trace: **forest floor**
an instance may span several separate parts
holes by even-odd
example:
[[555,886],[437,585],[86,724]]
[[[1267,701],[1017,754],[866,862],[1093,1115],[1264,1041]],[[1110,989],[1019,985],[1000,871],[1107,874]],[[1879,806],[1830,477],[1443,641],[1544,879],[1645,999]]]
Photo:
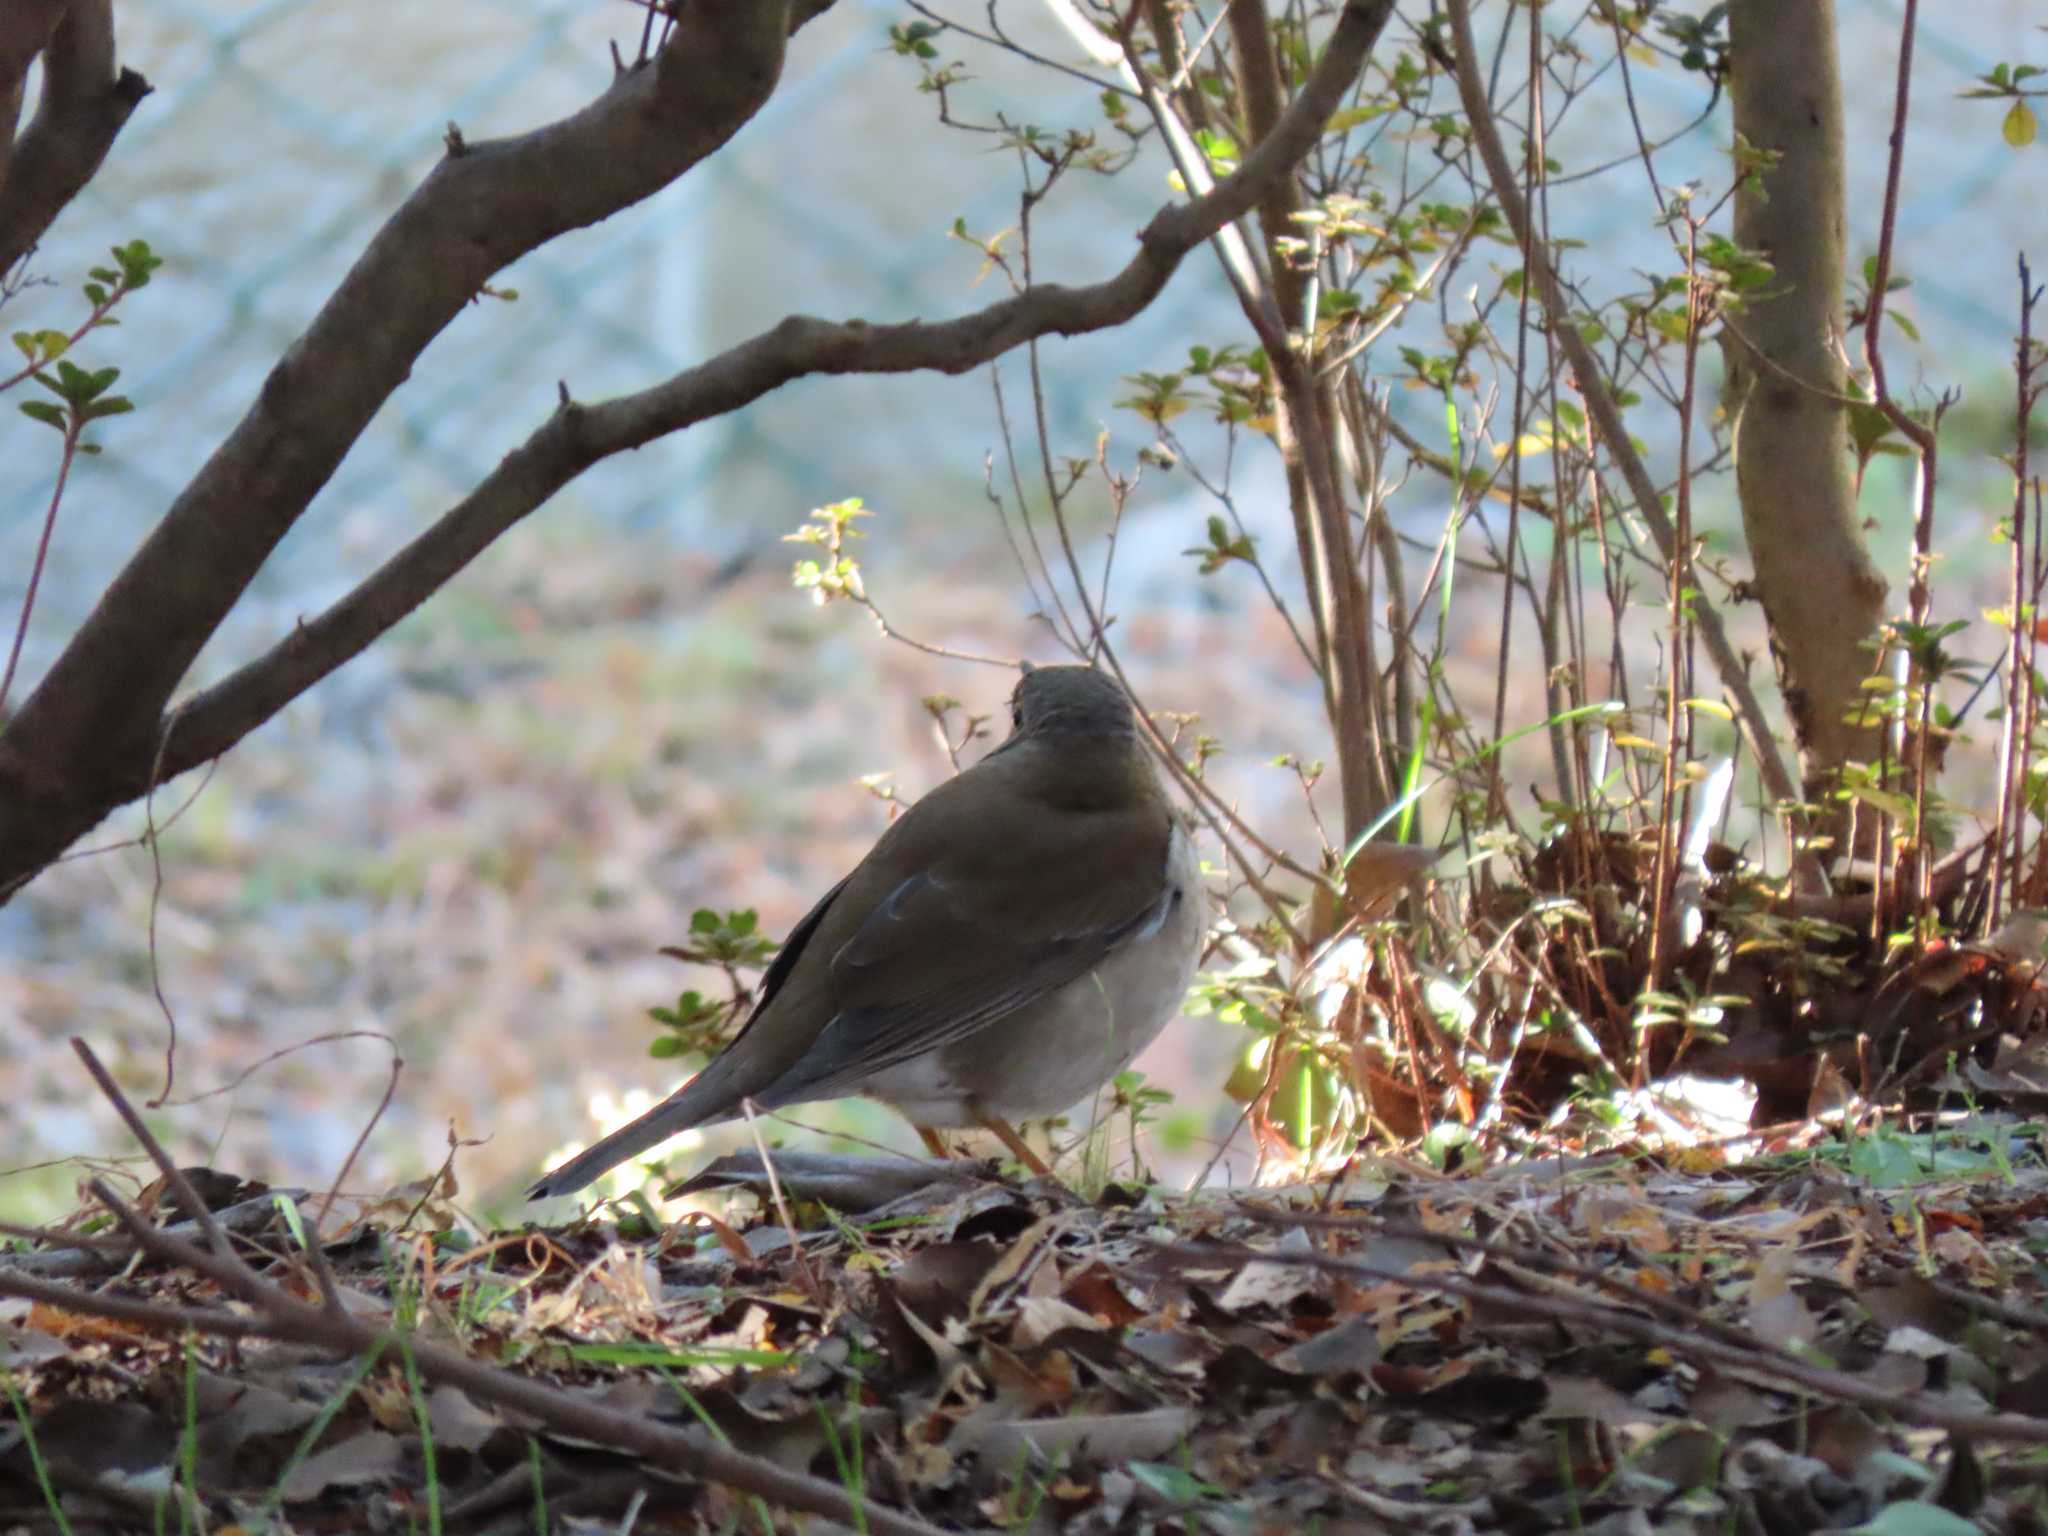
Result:
[[[161,1180],[141,1198],[140,1250],[93,1207],[61,1227],[94,1250],[24,1244],[1,1260],[0,1369],[13,1409],[0,1424],[0,1529],[11,1531],[653,1531],[1472,1532],[2031,1532],[2043,1529],[2048,1465],[2048,1344],[2040,1254],[2048,1235],[2048,1166],[2039,1125],[1983,1116],[1851,1136],[1814,1125],[1716,1147],[1514,1163],[1456,1176],[1368,1158],[1319,1183],[1184,1195],[1122,1182],[1082,1195],[981,1164],[795,1154],[725,1159],[690,1186],[728,1197],[664,1226],[640,1205],[551,1229],[474,1230],[431,1184],[332,1205],[207,1176],[238,1262],[202,1253]],[[336,1312],[310,1304],[327,1266]],[[303,1259],[316,1230],[324,1267]]]

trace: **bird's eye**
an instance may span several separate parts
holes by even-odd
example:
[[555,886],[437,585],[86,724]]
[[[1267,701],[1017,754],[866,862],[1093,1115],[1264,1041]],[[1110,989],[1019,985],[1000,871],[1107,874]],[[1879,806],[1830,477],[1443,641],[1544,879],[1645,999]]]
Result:
[[1012,726],[1013,730],[1022,730],[1022,713],[1021,709],[1013,705],[1012,712]]

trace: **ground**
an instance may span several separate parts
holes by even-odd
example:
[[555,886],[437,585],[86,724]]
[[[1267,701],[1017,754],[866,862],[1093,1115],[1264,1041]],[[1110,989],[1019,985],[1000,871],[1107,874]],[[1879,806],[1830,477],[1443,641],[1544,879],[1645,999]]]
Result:
[[[0,1293],[45,1290],[0,1306],[15,1426],[0,1443],[0,1515],[9,1530],[402,1529],[460,1531],[833,1529],[774,1478],[849,1499],[841,1522],[878,1530],[1473,1532],[2021,1532],[2041,1529],[2044,1384],[2038,1253],[2048,1188],[2038,1128],[1981,1115],[1928,1129],[1843,1136],[1825,1129],[1715,1149],[1522,1162],[1460,1175],[1369,1158],[1320,1183],[1190,1196],[1118,1182],[1083,1195],[975,1165],[791,1154],[773,1184],[742,1158],[698,1181],[732,1202],[661,1226],[620,1207],[554,1230],[472,1231],[428,1188],[336,1205],[320,1228],[345,1306],[385,1340],[379,1357],[95,1318],[116,1297],[216,1310],[238,1283],[158,1257],[62,1255],[52,1242],[0,1262]],[[206,1183],[271,1297],[305,1295],[314,1278],[289,1260],[322,1201],[302,1193],[287,1224],[263,1192],[219,1178]],[[610,1437],[692,1429],[741,1468],[722,1482]],[[160,1185],[143,1202],[168,1222],[175,1198]],[[272,1316],[259,1287],[231,1317]],[[549,1385],[540,1401],[508,1394],[507,1381]]]

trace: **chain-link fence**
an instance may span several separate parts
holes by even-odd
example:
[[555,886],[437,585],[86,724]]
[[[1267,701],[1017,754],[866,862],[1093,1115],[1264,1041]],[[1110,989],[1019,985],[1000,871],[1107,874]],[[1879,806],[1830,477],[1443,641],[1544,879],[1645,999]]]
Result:
[[[132,0],[120,8],[122,54],[158,88],[40,254],[41,270],[68,285],[115,240],[147,238],[167,264],[85,356],[119,363],[139,411],[105,426],[106,455],[82,466],[64,506],[26,668],[31,679],[177,490],[247,407],[263,378],[374,231],[434,163],[451,121],[470,139],[520,131],[575,109],[606,85],[612,40],[631,53],[642,13],[622,0],[458,0],[401,8],[328,0]],[[746,760],[628,779],[624,764],[697,739],[635,694],[593,725],[540,684],[530,702],[591,736],[563,755],[480,712],[460,746],[478,782],[386,784],[393,758],[372,753],[371,788],[421,808],[412,819],[370,807],[331,825],[302,810],[340,718],[371,742],[394,711],[390,648],[380,647],[319,690],[320,731],[267,730],[246,749],[277,763],[212,789],[187,831],[210,858],[254,850],[274,860],[220,896],[190,861],[170,889],[205,918],[161,934],[188,1029],[221,1031],[220,1076],[278,1042],[353,1023],[440,1036],[450,1071],[420,1052],[399,1109],[414,1161],[433,1155],[441,1115],[513,1087],[514,1065],[546,1057],[552,1031],[635,1017],[663,983],[607,964],[605,944],[661,942],[662,913],[718,887],[691,845],[704,821],[581,823],[539,854],[514,847],[525,826],[617,775],[634,797],[818,775],[814,756],[771,740]],[[655,200],[534,254],[497,279],[517,301],[481,300],[438,339],[283,548],[203,665],[231,666],[331,599],[466,490],[553,409],[557,379],[584,399],[640,388],[796,312],[886,320],[954,315],[1000,291],[975,252],[946,235],[956,216],[983,234],[1015,222],[1018,168],[985,139],[942,131],[909,63],[886,55],[892,0],[842,0],[795,40],[782,89],[733,144]],[[857,492],[888,508],[957,509],[968,538],[993,548],[979,481],[997,430],[985,383],[932,377],[796,384],[737,415],[592,469],[512,539],[593,527],[622,550],[589,584],[655,583],[678,551],[717,561],[765,548],[816,503]],[[2047,148],[2012,149],[1998,137],[1998,107],[1954,98],[1998,58],[2041,58],[2038,0],[1973,0],[1926,12],[1902,226],[1906,310],[1924,339],[1891,359],[1895,389],[1961,384],[1985,401],[2007,392],[2017,249],[2048,270]],[[100,861],[110,872],[0,911],[0,997],[45,1010],[55,1039],[88,1007],[148,1038],[159,1022],[142,961],[148,866]],[[1062,451],[1087,452],[1128,371],[1172,366],[1189,343],[1237,337],[1233,301],[1199,257],[1134,331],[1055,344],[1047,398]],[[1569,257],[1597,288],[1671,263],[1644,196],[1615,194],[1634,151],[1626,121],[1578,113],[1552,148],[1567,168],[1622,161],[1616,174],[1556,186],[1552,231],[1587,243]],[[1855,250],[1868,251],[1877,221],[1899,17],[1898,0],[1841,0]],[[1045,212],[1038,277],[1089,282],[1115,269],[1163,188],[1157,163]],[[343,1090],[319,1074],[266,1123],[279,1162],[309,1171],[330,1166],[382,1082],[374,1061]],[[15,612],[49,487],[54,445],[17,420],[0,460],[0,611]],[[974,111],[1099,126],[1087,91],[1054,95],[1041,74],[976,54]],[[1700,76],[1646,68],[1635,80],[1650,133],[1674,132],[1709,105]],[[1727,110],[1721,103],[1661,157],[1660,175],[1726,183]],[[1170,476],[1146,486],[1156,566],[1180,570],[1200,523]],[[510,812],[455,809],[464,850],[422,849],[421,824],[485,784],[530,796]],[[686,640],[642,637],[625,661],[680,693],[703,662]],[[784,888],[743,865],[732,898],[801,905],[833,871],[795,864]],[[548,906],[523,913],[504,873],[527,857],[574,865]],[[62,1088],[37,1080],[33,1147],[80,1143]],[[64,322],[56,293],[30,292],[8,308],[7,329]],[[488,980],[452,980],[411,957],[435,944]],[[616,911],[602,942],[579,926],[592,898],[582,880]],[[558,634],[564,680],[604,672]],[[262,914],[248,949],[221,912]],[[1035,2],[997,0],[1016,27],[1041,15]],[[1118,570],[1145,569],[1144,541],[1133,531]],[[1959,528],[2000,509],[1952,499]],[[1440,403],[1396,398],[1424,430]],[[532,1165],[542,1149],[506,1146],[505,1167]],[[1237,640],[1203,664],[1241,665]],[[474,890],[444,868],[472,862]]]
[[[122,364],[141,413],[107,433],[109,453],[82,473],[42,604],[38,655],[66,633],[106,575],[253,397],[258,382],[380,222],[432,164],[450,122],[472,137],[515,132],[572,109],[605,85],[613,40],[631,50],[641,13],[605,0],[462,0],[404,11],[293,0],[253,5],[142,0],[121,9],[122,52],[157,84],[97,181],[47,242],[39,265],[57,281],[73,280],[111,238],[148,238],[168,264],[117,334],[93,345]],[[247,622],[269,628],[326,600],[381,550],[467,488],[547,410],[556,378],[587,398],[644,385],[794,311],[885,319],[949,313],[986,296],[966,288],[977,257],[943,235],[955,214],[984,230],[1013,219],[1014,164],[935,128],[907,64],[878,55],[899,12],[888,0],[845,0],[795,42],[785,87],[734,145],[650,204],[546,248],[503,275],[517,303],[482,302],[436,343],[268,571]],[[848,409],[837,384],[798,386],[756,408],[590,473],[545,517],[600,515],[629,530],[664,528],[728,554],[789,525],[810,503],[857,489],[908,495],[920,479],[957,488],[992,435],[988,412],[955,385],[889,380],[862,394],[877,410]],[[1915,287],[1902,301],[1927,337],[1926,358],[1998,366],[2012,325],[2010,253],[2043,234],[2038,172],[1997,137],[1994,109],[1959,110],[1952,97],[1996,58],[2022,54],[2034,8],[2022,0],[1976,0],[1932,12],[1922,39],[1920,101],[1941,103],[1915,123],[1902,231]],[[1856,233],[1867,244],[1878,204],[1899,6],[1895,0],[1847,0],[1842,9]],[[1609,176],[1561,185],[1551,194],[1555,227],[1591,245],[1578,262],[1661,265],[1660,239]],[[1041,257],[1040,271],[1086,279],[1109,269],[1125,247],[1101,232],[1135,227],[1159,183],[1146,175],[1111,194],[1127,220],[1073,231]],[[1145,331],[1164,342],[1228,325],[1217,288],[1191,268]],[[16,431],[0,466],[0,507],[18,535],[40,503],[50,467]],[[1637,80],[1653,132],[1685,122],[1706,99],[1699,77],[1644,69]],[[1669,179],[1724,176],[1725,108],[1664,154]],[[1626,131],[1578,113],[1556,153],[1572,167],[1629,153]],[[1073,369],[1053,376],[1057,422],[1086,436],[1108,402]],[[993,82],[1021,101],[1046,87],[1022,66]],[[0,596],[16,596],[24,563],[10,554]],[[985,88],[992,58],[973,59]]]

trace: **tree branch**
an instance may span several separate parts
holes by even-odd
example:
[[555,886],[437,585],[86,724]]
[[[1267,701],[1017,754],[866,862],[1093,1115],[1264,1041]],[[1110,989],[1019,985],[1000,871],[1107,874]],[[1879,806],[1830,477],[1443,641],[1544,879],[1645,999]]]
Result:
[[[164,708],[198,652],[391,394],[408,378],[417,358],[501,268],[558,235],[595,223],[663,188],[721,147],[768,99],[780,74],[788,31],[822,11],[827,0],[691,0],[653,67],[627,69],[590,107],[519,137],[470,145],[451,132],[447,155],[385,224],[303,334],[272,369],[255,403],[166,512],[0,737],[0,892],[8,889],[132,793],[132,764],[149,759]],[[110,800],[108,779],[125,778],[130,791]]]
[[[9,35],[28,19],[62,11],[43,51],[43,87],[36,115],[0,161],[0,272],[5,270],[31,249],[98,170],[115,139],[151,86],[138,71],[116,67],[112,0],[70,0],[68,6],[45,0],[32,0],[4,25]],[[0,102],[11,99],[15,106],[5,114],[5,128],[11,136],[29,56],[21,56],[10,35],[0,37]]]
[[67,7],[67,0],[19,0],[0,12],[0,190],[5,187],[14,154],[16,130],[25,100],[27,75],[32,62],[45,50]]
[[[1309,81],[1270,135],[1206,196],[1162,209],[1138,236],[1138,252],[1114,277],[1084,288],[1045,284],[951,321],[881,325],[791,316],[760,335],[644,391],[589,406],[566,402],[466,497],[333,607],[298,627],[269,652],[172,711],[150,738],[105,755],[94,802],[65,804],[62,833],[40,833],[0,795],[0,882],[22,880],[113,807],[146,793],[155,764],[165,780],[221,754],[315,682],[351,659],[443,585],[495,539],[595,462],[741,407],[795,379],[812,375],[970,370],[1038,336],[1096,331],[1129,320],[1155,299],[1187,253],[1229,222],[1245,216],[1318,140],[1328,117],[1345,98],[1393,8],[1392,0],[1352,0]],[[0,739],[0,791],[13,768],[4,754],[20,723]],[[159,760],[156,735],[168,734]]]

